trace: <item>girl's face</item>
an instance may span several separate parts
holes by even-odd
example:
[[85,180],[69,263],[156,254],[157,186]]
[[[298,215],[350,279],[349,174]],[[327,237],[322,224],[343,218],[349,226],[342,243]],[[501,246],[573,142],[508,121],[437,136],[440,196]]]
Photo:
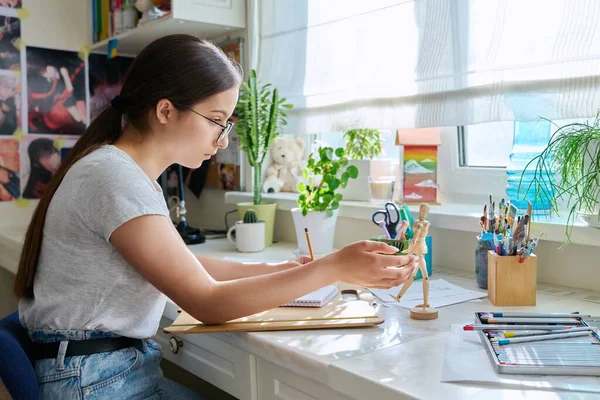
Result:
[[52,154],[48,155],[44,155],[39,158],[39,162],[42,166],[44,168],[53,174],[56,172],[60,164],[60,156],[58,152],[53,152]]
[[225,149],[228,145],[228,139],[225,135],[217,144],[217,139],[223,130],[218,124],[225,126],[232,114],[238,101],[239,88],[235,87],[224,92],[214,95],[207,99],[190,107],[192,111],[185,110],[179,111],[173,121],[166,125],[171,125],[168,134],[168,144],[177,163],[189,168],[198,168],[202,163],[216,153],[218,149]]

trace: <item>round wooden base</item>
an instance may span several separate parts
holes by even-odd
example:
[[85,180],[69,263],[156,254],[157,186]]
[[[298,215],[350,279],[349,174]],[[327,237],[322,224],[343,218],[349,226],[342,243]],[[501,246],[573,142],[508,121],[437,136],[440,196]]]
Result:
[[426,307],[427,308],[419,307],[415,307],[410,310],[410,318],[417,320],[430,320],[437,319],[438,317],[438,310],[434,308]]

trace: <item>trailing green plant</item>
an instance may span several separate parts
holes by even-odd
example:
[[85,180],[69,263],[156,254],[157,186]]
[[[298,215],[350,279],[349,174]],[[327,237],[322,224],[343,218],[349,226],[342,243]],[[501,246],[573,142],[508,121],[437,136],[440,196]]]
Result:
[[[535,194],[536,198],[551,203],[551,213],[558,215],[560,205],[565,199],[569,213],[565,230],[566,238],[565,245],[571,242],[571,236],[573,225],[579,212],[593,213],[600,202],[600,112],[591,123],[574,123],[559,127],[552,136],[546,149],[528,163],[521,177],[518,192],[519,194],[524,175],[530,165],[535,165],[532,181],[525,190],[525,195],[532,189]],[[598,217],[600,219],[600,211]]]
[[253,201],[255,205],[260,204],[262,199],[262,165],[273,139],[279,135],[281,127],[287,124],[287,110],[291,109],[293,105],[286,103],[286,98],[280,98],[277,89],[270,84],[263,84],[258,80],[255,70],[251,70],[247,81],[243,82],[240,91],[240,95],[236,111],[238,115],[237,132],[242,150],[247,154],[248,160],[253,169]]
[[252,209],[248,209],[244,214],[243,223],[247,224],[251,223],[255,223],[259,222],[258,219],[256,212]]
[[382,151],[383,142],[381,136],[381,132],[377,129],[354,129],[344,132],[343,136],[346,143],[345,152],[348,158],[353,160],[366,159],[372,159],[380,154]]
[[355,166],[349,165],[343,148],[319,147],[316,156],[313,152],[308,158],[307,165],[302,172],[302,176],[307,183],[302,182],[298,183],[297,188],[299,192],[297,203],[302,212],[305,217],[309,212],[326,212],[327,216],[332,217],[333,211],[339,208],[339,203],[344,196],[340,193],[335,192],[341,188],[345,188],[350,179],[356,179],[359,171]]

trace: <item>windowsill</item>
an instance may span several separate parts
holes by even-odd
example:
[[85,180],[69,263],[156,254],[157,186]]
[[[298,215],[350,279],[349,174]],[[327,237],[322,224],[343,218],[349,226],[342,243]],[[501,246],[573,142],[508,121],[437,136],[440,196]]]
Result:
[[[431,205],[428,219],[433,228],[480,233],[479,223],[483,204],[449,203],[445,203],[441,205]],[[534,222],[532,229],[536,235],[543,231],[544,235],[541,239],[561,243],[565,241],[565,228],[566,216],[559,218],[544,218]],[[360,202],[350,201],[341,201],[339,211],[339,217],[366,220],[370,221],[373,212],[382,208],[383,203]],[[586,225],[582,222],[576,221],[571,236],[572,242],[576,244],[596,246],[600,246],[600,230]],[[276,194],[263,194],[263,199],[267,201],[277,201],[279,210],[288,211],[297,206],[296,201],[298,195],[294,193],[278,193]],[[227,192],[225,196],[225,202],[229,204],[252,201],[254,195],[250,192]],[[419,205],[411,205],[409,207],[414,217],[418,216]]]

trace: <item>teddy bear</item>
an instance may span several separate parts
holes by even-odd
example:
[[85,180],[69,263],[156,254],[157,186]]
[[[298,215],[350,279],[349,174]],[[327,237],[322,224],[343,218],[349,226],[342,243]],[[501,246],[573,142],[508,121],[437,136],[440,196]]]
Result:
[[274,139],[270,149],[271,163],[267,169],[262,191],[269,193],[284,192],[297,192],[296,184],[297,178],[301,174],[304,164],[303,160],[305,143],[301,137],[291,138],[278,137]]

